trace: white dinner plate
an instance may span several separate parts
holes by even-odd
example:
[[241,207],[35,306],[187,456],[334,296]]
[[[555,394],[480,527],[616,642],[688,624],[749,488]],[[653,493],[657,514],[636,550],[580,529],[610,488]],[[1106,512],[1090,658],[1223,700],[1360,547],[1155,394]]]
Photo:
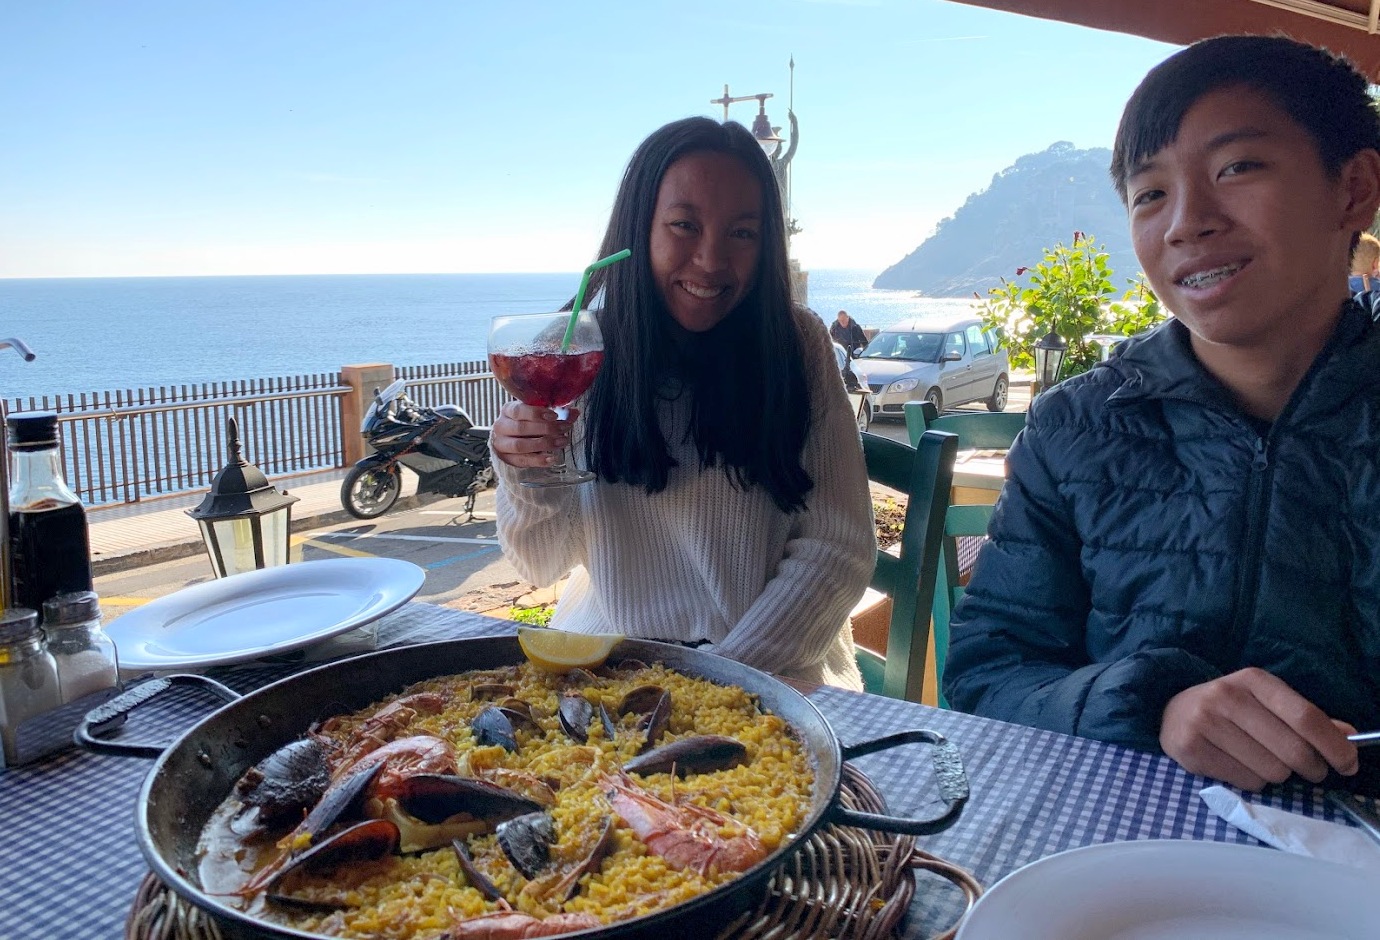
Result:
[[960,929],[957,940],[1247,940],[1372,940],[1380,935],[1380,894],[1373,873],[1263,847],[1198,841],[1152,840],[1100,844],[1056,854],[1027,865],[999,881],[978,901]]
[[235,663],[302,648],[366,624],[396,609],[416,594],[425,580],[425,571],[411,562],[384,558],[345,558],[307,562],[267,568],[195,585],[157,599],[116,618],[105,629],[115,642],[121,670],[160,670],[198,668]]

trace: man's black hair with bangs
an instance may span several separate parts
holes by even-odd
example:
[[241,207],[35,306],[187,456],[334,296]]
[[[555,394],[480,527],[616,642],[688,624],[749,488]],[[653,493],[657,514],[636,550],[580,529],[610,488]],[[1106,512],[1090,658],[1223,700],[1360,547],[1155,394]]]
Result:
[[1137,167],[1175,140],[1186,113],[1202,96],[1225,87],[1242,86],[1262,92],[1310,134],[1316,144],[1326,172],[1334,175],[1351,156],[1366,148],[1380,149],[1380,120],[1365,77],[1346,58],[1283,36],[1223,36],[1196,42],[1153,68],[1128,100],[1116,135],[1110,170],[1112,181],[1124,203],[1127,197],[1127,180]]

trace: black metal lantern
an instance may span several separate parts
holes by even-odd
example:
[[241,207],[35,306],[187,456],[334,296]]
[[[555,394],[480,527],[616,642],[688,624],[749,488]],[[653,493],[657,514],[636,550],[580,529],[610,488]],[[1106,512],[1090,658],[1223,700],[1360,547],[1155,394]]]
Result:
[[1036,375],[1041,391],[1045,390],[1058,382],[1060,372],[1068,347],[1067,342],[1052,330],[1034,344],[1033,351]]
[[216,577],[225,577],[246,571],[286,564],[289,560],[290,508],[299,498],[277,491],[258,468],[242,457],[236,419],[227,420],[228,464],[214,476],[210,490],[199,506],[186,512],[198,522]]
[[759,112],[754,121],[752,128],[752,133],[769,159],[774,156],[782,143],[782,138],[778,135],[779,128],[774,128],[765,112],[765,98],[770,95],[758,95],[757,98],[759,102]]

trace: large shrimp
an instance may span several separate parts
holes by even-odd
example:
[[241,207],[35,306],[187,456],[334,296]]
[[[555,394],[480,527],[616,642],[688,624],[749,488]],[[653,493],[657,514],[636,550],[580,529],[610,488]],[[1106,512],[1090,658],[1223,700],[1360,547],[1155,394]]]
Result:
[[595,916],[588,914],[563,913],[540,919],[530,915],[513,911],[502,911],[457,921],[448,934],[449,940],[524,940],[558,935],[602,926],[602,922]]
[[[420,714],[434,715],[440,713],[448,703],[447,697],[439,693],[422,692],[402,697],[378,710],[375,714],[364,720],[352,731],[337,762],[338,767],[347,767],[407,729],[413,720]],[[330,719],[322,725],[321,731],[331,731],[338,723],[338,719]]]
[[[749,827],[718,812],[688,803],[667,803],[638,786],[625,773],[604,777],[607,797],[612,808],[652,851],[678,870],[693,869],[703,876],[712,871],[744,871],[767,856],[767,850]],[[725,827],[741,830],[739,835],[723,836],[720,831]]]
[[382,762],[383,767],[370,789],[370,796],[381,798],[393,795],[404,779],[422,774],[454,774],[456,769],[456,754],[452,745],[443,739],[428,735],[416,735],[390,741],[367,753],[350,764],[342,764],[333,777],[336,781]]

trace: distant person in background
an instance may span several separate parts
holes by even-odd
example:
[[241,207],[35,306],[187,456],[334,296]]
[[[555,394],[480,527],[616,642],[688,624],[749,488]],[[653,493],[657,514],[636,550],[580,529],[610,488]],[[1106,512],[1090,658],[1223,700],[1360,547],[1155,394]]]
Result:
[[989,717],[1163,753],[1189,771],[1253,790],[1297,776],[1380,795],[1380,748],[1359,751],[1349,733],[1380,728],[1380,301],[1378,293],[1350,295],[1338,274],[1380,206],[1380,122],[1365,77],[1341,57],[1282,37],[1225,36],[1194,44],[1152,69],[1127,103],[1115,140],[1110,172],[1128,211],[1133,247],[1154,292],[1176,318],[1125,343],[1117,355],[1039,395],[1007,459],[1007,479],[965,594],[954,613],[943,688],[953,707]]
[[[596,272],[590,288],[605,344],[605,360],[592,387],[563,422],[552,410],[508,401],[491,428],[491,447],[499,480],[497,526],[503,552],[527,581],[548,586],[571,572],[550,626],[580,633],[611,633],[692,645],[776,674],[861,690],[848,616],[869,582],[875,560],[875,534],[868,481],[856,421],[820,317],[792,301],[782,201],[772,170],[756,138],[741,125],[691,117],[663,126],[639,145],[623,175],[599,256],[631,247],[631,259]],[[543,467],[572,438],[572,449],[599,479],[582,485],[537,489],[518,486],[516,467]]]
[[1366,232],[1361,234],[1352,255],[1351,272],[1349,287],[1352,294],[1380,288],[1380,240]]
[[867,337],[862,327],[850,318],[849,314],[845,310],[840,310],[837,315],[837,319],[830,327],[830,335],[833,341],[844,347],[852,358],[856,350],[867,345]]

